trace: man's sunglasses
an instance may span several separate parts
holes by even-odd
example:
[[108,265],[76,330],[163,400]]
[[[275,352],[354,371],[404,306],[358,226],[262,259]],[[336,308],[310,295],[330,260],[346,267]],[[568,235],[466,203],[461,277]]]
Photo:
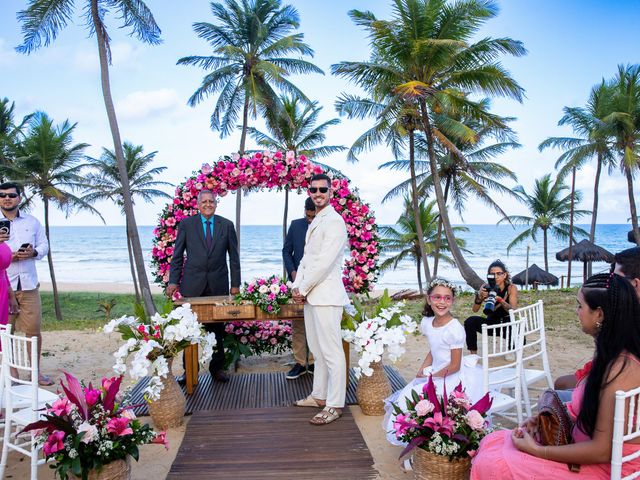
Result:
[[0,198],[4,198],[8,197],[13,199],[18,197],[20,195],[16,193],[0,193]]
[[308,189],[310,193],[314,194],[320,191],[320,193],[328,193],[326,192],[330,189],[327,187],[311,187]]

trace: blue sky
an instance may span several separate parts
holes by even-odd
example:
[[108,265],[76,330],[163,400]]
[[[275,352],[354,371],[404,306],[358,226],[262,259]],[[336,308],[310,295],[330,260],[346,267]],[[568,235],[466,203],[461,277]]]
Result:
[[[593,85],[614,75],[618,64],[640,63],[636,29],[640,21],[640,1],[546,0],[502,0],[501,13],[484,27],[478,36],[509,37],[522,41],[530,53],[520,58],[505,57],[503,62],[526,91],[526,100],[521,104],[511,100],[494,100],[494,111],[518,118],[514,125],[523,148],[503,155],[497,160],[516,172],[519,183],[529,190],[535,179],[551,171],[559,152],[538,152],[537,145],[548,136],[571,135],[568,129],[556,126],[564,106],[583,106]],[[208,1],[198,0],[169,1],[147,0],[162,31],[163,44],[156,46],[144,45],[129,37],[112,17],[108,23],[113,52],[111,84],[123,139],[144,145],[146,151],[158,150],[157,163],[168,167],[162,179],[177,184],[199,166],[238,149],[239,131],[222,140],[208,125],[215,97],[192,109],[185,102],[201,82],[204,72],[196,67],[176,66],[177,59],[185,55],[209,55],[208,44],[195,36],[191,26],[194,21],[212,21]],[[57,121],[78,122],[74,141],[90,143],[87,154],[98,156],[102,146],[113,148],[101,95],[95,38],[89,38],[78,14],[52,45],[25,57],[13,50],[22,40],[15,15],[27,2],[16,0],[0,1],[0,96],[15,101],[18,116],[42,109]],[[357,93],[355,86],[329,74],[330,65],[344,60],[367,60],[369,51],[366,35],[349,20],[347,13],[351,8],[372,10],[379,18],[388,18],[389,1],[300,0],[288,2],[298,9],[305,40],[315,51],[314,62],[327,74],[294,78],[296,84],[323,107],[322,121],[337,117],[332,103],[342,91]],[[376,169],[379,164],[392,159],[388,150],[381,148],[360,156],[360,163],[348,164],[343,153],[323,161],[343,171],[359,189],[363,200],[372,205],[380,223],[393,223],[401,213],[401,200],[380,204],[385,192],[402,180],[402,175]],[[599,222],[604,223],[626,223],[629,216],[626,184],[619,174],[601,179]],[[272,191],[246,196],[243,209],[243,224],[278,224],[282,217],[282,195]],[[349,146],[371,123],[345,120],[329,130],[327,144]],[[484,206],[471,202],[463,218],[468,223],[495,223],[499,217]],[[581,172],[576,183],[583,192],[582,208],[591,209],[594,168],[590,165]],[[74,214],[68,219],[55,210],[52,214],[52,225],[98,225],[101,221],[87,213]],[[138,225],[154,225],[163,204],[139,204],[136,209]],[[106,203],[96,205],[111,226],[125,223],[117,209]],[[234,196],[223,198],[218,213],[234,219]],[[503,208],[510,214],[526,213],[521,206],[505,199]],[[302,210],[303,196],[293,200],[293,215]],[[462,221],[455,214],[452,221]]]

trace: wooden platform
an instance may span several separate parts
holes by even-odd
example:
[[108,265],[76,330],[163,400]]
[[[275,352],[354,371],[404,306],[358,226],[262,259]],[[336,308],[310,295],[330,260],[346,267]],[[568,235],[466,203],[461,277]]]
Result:
[[[294,401],[305,397],[311,393],[313,376],[308,374],[293,380],[287,380],[284,372],[270,372],[249,374],[231,375],[229,383],[224,384],[213,382],[209,373],[200,373],[199,382],[192,395],[186,395],[186,414],[202,410],[217,410],[250,409],[272,407],[280,407],[292,405]],[[137,383],[132,392],[131,404],[140,405],[134,409],[136,415],[141,416],[148,415],[148,408],[143,396],[143,392],[148,382],[148,378],[144,378]],[[402,388],[407,384],[395,368],[385,365],[384,369],[391,383],[393,392]],[[352,405],[357,403],[355,392],[357,384],[353,369],[349,369],[349,386],[347,390],[346,403]],[[183,385],[182,390],[186,394],[186,390]]]
[[166,479],[178,480],[187,479],[254,480],[263,479],[296,480],[310,479],[319,480],[366,480],[376,478],[377,473],[373,466],[373,460],[349,410],[345,408],[343,417],[329,425],[318,427],[308,423],[309,418],[313,415],[314,409],[295,407],[280,407],[259,409],[200,411],[194,413],[188,424],[184,439]]

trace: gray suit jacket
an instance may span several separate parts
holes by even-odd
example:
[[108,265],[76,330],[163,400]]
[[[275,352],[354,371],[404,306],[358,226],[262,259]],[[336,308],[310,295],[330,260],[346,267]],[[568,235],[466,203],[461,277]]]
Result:
[[[178,226],[178,231],[170,267],[169,283],[177,284],[182,295],[188,297],[202,296],[208,283],[214,295],[225,295],[229,293],[229,270],[227,266],[227,253],[229,257],[229,265],[231,273],[231,287],[239,287],[241,279],[239,252],[236,232],[232,222],[221,216],[214,215],[214,221],[213,244],[211,249],[207,249],[202,225],[201,216],[199,214],[183,219]],[[185,250],[187,257],[185,261]]]

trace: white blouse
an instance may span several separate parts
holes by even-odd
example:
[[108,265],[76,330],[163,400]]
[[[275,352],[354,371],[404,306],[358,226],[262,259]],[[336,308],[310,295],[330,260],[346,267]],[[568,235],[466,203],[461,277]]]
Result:
[[433,322],[435,317],[423,317],[421,324],[421,331],[428,339],[433,360],[432,365],[432,371],[435,373],[450,364],[451,360],[451,349],[463,349],[465,341],[465,333],[464,328],[457,319],[453,318],[446,325],[439,327],[434,327]]

